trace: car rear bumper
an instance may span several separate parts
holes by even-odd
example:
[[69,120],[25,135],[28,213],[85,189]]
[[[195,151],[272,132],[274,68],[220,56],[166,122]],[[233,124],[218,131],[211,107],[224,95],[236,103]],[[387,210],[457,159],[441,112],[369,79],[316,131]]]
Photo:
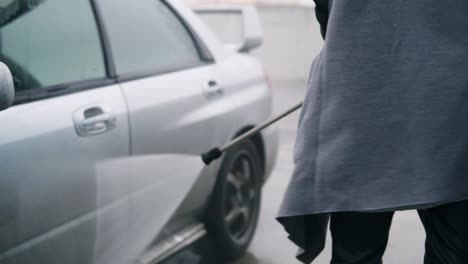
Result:
[[267,128],[262,131],[262,137],[264,141],[265,155],[265,171],[264,182],[266,182],[271,174],[277,159],[279,144],[279,135],[278,130],[279,129],[274,126],[272,126]]

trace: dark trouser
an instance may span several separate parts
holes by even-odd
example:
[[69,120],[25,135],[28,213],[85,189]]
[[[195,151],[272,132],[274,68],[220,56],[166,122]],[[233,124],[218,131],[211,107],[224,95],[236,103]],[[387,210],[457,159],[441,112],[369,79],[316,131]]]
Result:
[[[332,236],[332,264],[380,264],[387,245],[388,237],[393,215],[393,212],[373,213],[344,212],[342,213],[333,213],[331,216],[330,228]],[[468,201],[463,201],[444,205],[428,209],[418,210],[419,215],[426,231],[426,249],[424,261],[425,264],[468,264]]]

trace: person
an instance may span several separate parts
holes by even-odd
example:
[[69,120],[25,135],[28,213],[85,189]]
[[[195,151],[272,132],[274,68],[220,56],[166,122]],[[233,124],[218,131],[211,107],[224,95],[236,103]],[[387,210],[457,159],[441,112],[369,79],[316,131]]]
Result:
[[304,263],[311,263],[323,249],[328,223],[332,232],[332,264],[367,264],[382,263],[394,211],[417,209],[426,231],[426,237],[424,264],[468,264],[468,16],[468,0],[441,1],[437,0],[366,0],[356,1],[334,0],[315,0],[317,19],[321,26],[324,43],[322,50],[312,63],[306,96],[299,120],[297,137],[294,147],[294,170],[277,219],[289,234],[289,238],[299,247],[297,258]]

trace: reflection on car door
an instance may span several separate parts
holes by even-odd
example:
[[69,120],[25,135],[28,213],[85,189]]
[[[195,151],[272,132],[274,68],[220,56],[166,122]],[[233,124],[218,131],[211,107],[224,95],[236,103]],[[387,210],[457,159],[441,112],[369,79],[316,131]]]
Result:
[[[12,70],[18,97],[30,100],[0,113],[0,263],[63,263],[72,264],[95,263],[112,263],[101,261],[120,244],[120,250],[124,250],[125,240],[129,219],[128,179],[129,133],[127,109],[120,88],[107,80],[100,41],[90,1],[63,0],[37,1],[36,7],[0,27],[0,60],[6,63]],[[26,1],[11,1],[11,11]],[[11,15],[6,11],[0,15]]]
[[117,72],[128,105],[131,129],[131,174],[132,224],[135,228],[131,233],[138,236],[140,246],[147,246],[173,214],[199,176],[203,167],[199,154],[220,142],[215,121],[222,107],[219,103],[223,90],[214,76],[214,63],[203,59],[193,37],[179,18],[162,0],[143,0],[136,3],[125,0],[100,0],[106,26],[110,39]]
[[[111,240],[111,232],[126,232],[128,221],[128,174],[126,160],[128,153],[128,130],[125,106],[118,87],[112,86],[76,94],[17,106],[0,113],[0,122],[5,125],[0,132],[0,209],[2,213],[0,219],[0,251],[6,255],[0,255],[0,264],[12,257],[21,259],[20,263],[91,263],[98,249],[109,247],[109,242],[119,243],[119,240]],[[115,128],[105,133],[93,136],[80,137],[75,129],[72,116],[75,111],[84,111],[102,105],[106,105],[115,119]],[[127,234],[117,234],[117,238]]]

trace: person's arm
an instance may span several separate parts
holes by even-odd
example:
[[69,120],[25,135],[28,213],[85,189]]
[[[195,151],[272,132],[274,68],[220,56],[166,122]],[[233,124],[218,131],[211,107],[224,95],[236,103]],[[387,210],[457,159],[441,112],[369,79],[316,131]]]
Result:
[[314,0],[314,1],[316,5],[315,11],[316,13],[316,17],[320,25],[322,37],[325,39],[326,35],[328,21],[329,13],[329,0]]

